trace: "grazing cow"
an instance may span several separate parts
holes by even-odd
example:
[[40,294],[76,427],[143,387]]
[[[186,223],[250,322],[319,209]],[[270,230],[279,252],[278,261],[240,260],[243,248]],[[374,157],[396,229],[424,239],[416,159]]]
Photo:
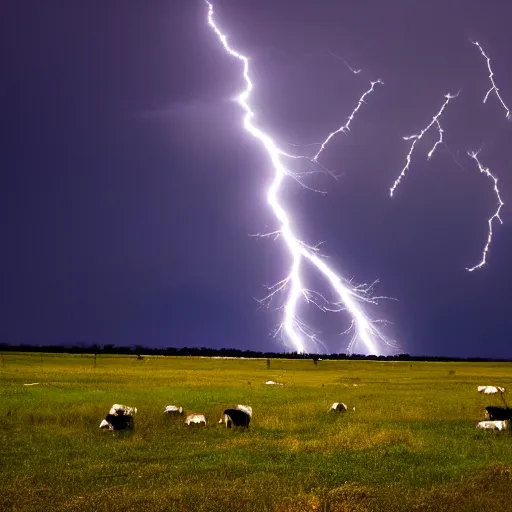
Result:
[[117,430],[133,430],[133,414],[137,413],[137,408],[134,408],[119,404],[114,404],[105,418],[100,424],[100,429]]
[[219,420],[219,424],[220,423],[224,422],[227,428],[231,428],[233,426],[239,426],[248,427],[251,419],[252,413],[252,408],[250,414],[244,410],[242,410],[237,407],[236,409],[231,408],[224,410],[223,417]]
[[483,429],[489,429],[496,430],[500,431],[509,429],[509,423],[508,419],[503,421],[482,421],[477,424],[476,428]]
[[346,404],[336,402],[331,406],[331,410],[334,411],[342,412],[346,412],[348,408],[347,408]]
[[489,406],[485,408],[486,410],[485,416],[488,420],[493,421],[499,421],[512,420],[512,409],[507,407]]
[[178,414],[181,415],[183,414],[183,407],[180,406],[179,409],[177,406],[171,405],[167,405],[164,411],[165,414],[178,415]]
[[267,385],[272,385],[283,386],[283,384],[281,383],[275,382],[270,380],[265,383]]
[[206,419],[204,415],[202,414],[189,414],[186,419],[185,421],[186,425],[196,424],[198,425],[202,425],[206,426]]
[[501,387],[491,386],[478,386],[477,389],[479,393],[490,394],[503,393],[505,392],[505,388]]
[[246,412],[252,419],[252,407],[250,406],[240,405],[240,404],[236,406],[236,409]]

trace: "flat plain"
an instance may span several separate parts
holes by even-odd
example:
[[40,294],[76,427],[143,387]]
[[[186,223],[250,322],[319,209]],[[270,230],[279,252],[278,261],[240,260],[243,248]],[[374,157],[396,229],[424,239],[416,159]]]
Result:
[[[171,357],[97,356],[56,354],[26,354],[5,352],[0,355],[0,508],[7,511],[96,511],[290,511],[512,511],[512,434],[477,430],[476,422],[484,419],[485,405],[500,405],[499,398],[477,394],[477,385],[512,386],[512,364],[503,363],[465,363],[346,361],[272,360],[269,369],[265,359],[234,359]],[[114,402],[138,407],[133,433],[100,431],[99,424]],[[250,429],[227,429],[217,423],[224,408],[241,404],[254,407]],[[164,407],[172,404],[207,416],[208,427],[185,427],[184,417],[172,418],[163,415]],[[344,414],[330,412],[330,405],[338,400],[347,404],[349,411]],[[268,380],[285,383],[282,387],[263,384]]]

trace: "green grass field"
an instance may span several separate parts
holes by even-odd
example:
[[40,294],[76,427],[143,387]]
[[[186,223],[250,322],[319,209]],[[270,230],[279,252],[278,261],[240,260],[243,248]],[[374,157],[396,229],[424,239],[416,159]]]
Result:
[[[501,511],[512,511],[512,434],[475,430],[486,405],[501,405],[498,398],[478,395],[476,385],[512,386],[511,364],[329,361],[272,360],[269,370],[265,360],[236,360],[226,359],[98,356],[95,368],[93,356],[50,355],[2,353],[0,371],[0,510],[4,510],[241,511]],[[99,423],[114,402],[138,407],[133,433],[99,431]],[[227,429],[217,423],[224,408],[241,404],[252,405],[254,411],[250,429]],[[185,427],[183,418],[164,417],[163,410],[167,404],[183,405],[186,411],[206,414],[208,427]],[[347,414],[331,413],[328,408],[337,400],[350,406]],[[284,387],[264,386],[267,379],[286,383]]]

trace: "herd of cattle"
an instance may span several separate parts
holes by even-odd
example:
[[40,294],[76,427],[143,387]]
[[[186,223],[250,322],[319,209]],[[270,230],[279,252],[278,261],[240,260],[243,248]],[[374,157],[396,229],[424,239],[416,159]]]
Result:
[[[134,414],[137,413],[137,408],[119,404],[114,404],[107,415],[100,423],[100,429],[117,430],[132,430],[134,425],[133,418]],[[236,427],[244,427],[248,428],[252,417],[252,407],[238,404],[235,408],[225,409],[218,423],[224,423],[227,428]],[[202,425],[206,426],[206,418],[204,414],[191,413],[186,416],[185,425]],[[165,407],[164,414],[171,415],[183,415],[184,412],[183,407],[178,407],[174,405],[169,405]],[[337,402],[332,405],[331,410],[339,412],[346,412],[348,408],[342,402]]]
[[[133,429],[133,416],[137,412],[137,408],[119,404],[114,404],[107,415],[100,424],[100,429],[117,430],[129,430]],[[252,408],[249,406],[239,405],[235,408],[230,408],[225,410],[222,417],[218,423],[225,423],[226,427],[230,428],[233,426],[241,426],[248,427],[252,416]],[[197,414],[193,413],[187,415],[185,422],[188,425],[206,425],[206,418],[204,414]],[[165,407],[164,414],[172,415],[183,415],[183,407],[179,407],[172,405]]]
[[[477,429],[510,430],[512,417],[512,408],[509,408],[503,396],[505,389],[501,387],[491,386],[478,386],[477,391],[484,394],[499,394],[505,404],[505,407],[487,406],[485,414],[486,420],[478,422]],[[134,425],[133,416],[137,412],[137,408],[119,404],[114,404],[107,415],[100,423],[100,429],[117,430],[132,430]],[[236,427],[248,427],[252,418],[252,407],[240,404],[235,407],[225,409],[218,423],[224,423],[227,428]],[[185,421],[185,425],[201,425],[206,426],[206,418],[204,414],[192,413],[187,415]],[[184,411],[182,406],[169,405],[165,407],[164,414],[169,415],[183,415]],[[331,411],[345,413],[348,409],[345,403],[336,401],[331,407]],[[266,384],[281,385],[268,380]]]

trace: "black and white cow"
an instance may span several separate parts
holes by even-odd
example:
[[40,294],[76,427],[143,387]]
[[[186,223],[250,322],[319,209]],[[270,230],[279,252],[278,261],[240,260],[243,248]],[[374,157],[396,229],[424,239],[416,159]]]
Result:
[[248,406],[240,405],[235,408],[231,408],[224,410],[223,415],[219,421],[219,423],[225,423],[226,427],[230,428],[233,426],[242,426],[248,428],[252,417],[252,407]]
[[137,412],[136,408],[131,407],[119,404],[114,404],[105,418],[100,424],[100,429],[117,430],[133,430],[133,415]]

